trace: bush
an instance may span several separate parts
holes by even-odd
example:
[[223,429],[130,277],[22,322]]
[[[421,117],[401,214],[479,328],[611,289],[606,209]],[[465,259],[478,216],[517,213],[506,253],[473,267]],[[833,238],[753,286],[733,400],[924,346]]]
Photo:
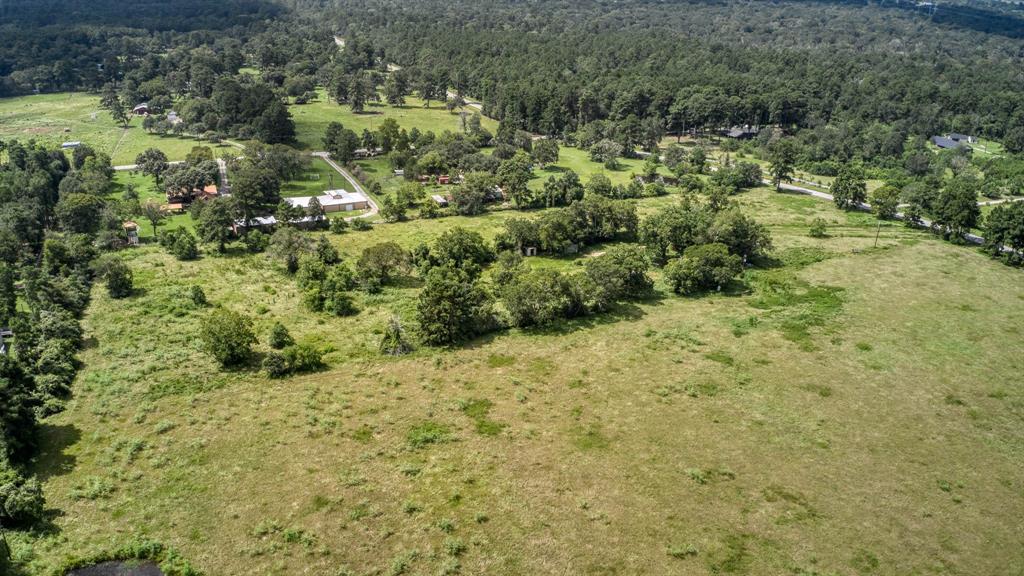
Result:
[[688,247],[684,252],[683,257],[672,261],[665,267],[665,277],[676,294],[692,294],[713,288],[719,289],[743,272],[743,264],[740,257],[729,253],[728,249],[724,244],[715,243]]
[[201,286],[197,285],[192,285],[190,289],[190,298],[193,304],[198,307],[206,306],[208,302],[205,292]]
[[382,338],[379,349],[383,355],[397,356],[406,354],[413,349],[406,340],[404,331],[397,317],[392,316]]
[[2,468],[0,472],[0,517],[5,524],[22,525],[29,525],[43,518],[45,502],[40,484],[36,478],[27,478],[11,468]]
[[266,234],[258,230],[251,230],[243,238],[243,243],[249,253],[262,253],[267,249],[269,242],[269,236]]
[[348,222],[342,217],[330,219],[329,229],[331,233],[336,234],[340,234],[346,231],[348,227]]
[[269,377],[274,378],[279,378],[284,376],[288,373],[286,360],[283,354],[279,352],[269,352],[264,358],[262,362],[262,367]]
[[301,343],[288,346],[280,352],[270,352],[263,358],[262,367],[270,378],[279,378],[293,374],[315,371],[324,368],[323,353],[313,345]]
[[275,349],[279,350],[294,343],[294,340],[285,326],[279,322],[275,322],[270,331],[268,338],[268,345]]
[[223,366],[237,365],[247,360],[251,354],[251,348],[257,341],[250,319],[242,314],[222,308],[218,308],[209,314],[201,323],[200,334],[204,350],[212,356]]
[[162,233],[159,237],[159,244],[179,260],[185,261],[197,259],[199,253],[198,246],[195,237],[186,228],[177,228]]
[[322,359],[323,353],[313,345],[300,343],[285,348],[283,352],[289,373],[299,373],[315,371],[325,367]]
[[351,222],[351,226],[353,230],[360,231],[367,231],[373,228],[372,224],[365,218],[356,218]]
[[96,262],[96,273],[105,279],[107,290],[110,297],[115,299],[124,298],[130,296],[133,290],[133,277],[130,268],[119,258],[112,256],[108,256]]
[[826,223],[824,219],[820,218],[815,218],[811,225],[809,232],[809,236],[813,238],[823,238],[827,236]]

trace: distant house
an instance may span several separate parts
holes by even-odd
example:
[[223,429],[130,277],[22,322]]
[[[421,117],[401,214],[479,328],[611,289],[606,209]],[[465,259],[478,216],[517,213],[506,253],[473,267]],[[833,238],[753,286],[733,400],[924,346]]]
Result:
[[952,133],[947,136],[951,140],[962,143],[975,143],[976,139],[972,136],[963,134],[956,133]]
[[966,146],[966,143],[957,141],[949,137],[941,136],[934,136],[929,140],[934,144],[941,149],[955,149]]
[[132,113],[136,115],[149,115],[150,111],[148,103],[140,103],[133,108]]
[[451,180],[451,178],[447,175],[440,175],[437,179],[438,184],[445,185],[450,184]]
[[743,140],[754,138],[758,133],[758,129],[747,126],[742,127],[734,127],[724,133],[725,136],[729,138]]
[[449,205],[449,201],[443,196],[435,194],[430,197],[438,206],[442,207],[446,207]]
[[62,149],[72,149],[81,146],[81,141],[66,141],[61,144]]
[[[361,210],[369,207],[369,199],[363,194],[359,192],[350,192],[341,189],[337,190],[328,190],[322,195],[316,197],[324,211],[328,213],[333,212]],[[305,209],[309,206],[310,200],[314,197],[293,197],[283,199],[293,206]]]
[[183,121],[176,112],[172,110],[168,112],[167,117],[167,121],[172,125],[177,125]]
[[367,158],[376,156],[382,153],[383,149],[379,147],[374,148],[360,148],[356,149],[353,153],[356,158]]
[[217,187],[215,184],[211,184],[204,187],[202,191],[195,197],[198,199],[207,200],[219,196],[219,192]]

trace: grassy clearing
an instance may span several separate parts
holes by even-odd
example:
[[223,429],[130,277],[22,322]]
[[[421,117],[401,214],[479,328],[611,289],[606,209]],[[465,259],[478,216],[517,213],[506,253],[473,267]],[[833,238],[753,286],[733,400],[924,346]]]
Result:
[[[405,106],[393,107],[383,103],[369,103],[363,113],[355,113],[347,106],[331,102],[323,89],[318,89],[319,99],[304,105],[291,105],[290,110],[296,125],[297,140],[303,149],[316,150],[322,149],[322,138],[328,124],[336,121],[360,135],[365,128],[373,132],[385,118],[394,118],[403,129],[410,130],[416,128],[423,132],[432,131],[439,134],[446,130],[454,132],[461,131],[460,114],[448,112],[443,102],[431,101],[429,109],[423,106],[423,101],[415,97],[407,97]],[[497,129],[497,122],[485,117],[482,121],[482,125],[493,132]],[[467,113],[472,113],[473,109],[467,109]]]
[[[381,358],[376,351],[379,334],[393,312],[411,329],[419,283],[415,279],[374,296],[358,295],[359,316],[335,319],[302,310],[294,283],[257,255],[177,262],[153,246],[126,252],[139,293],[126,301],[111,301],[99,286],[84,322],[89,342],[71,406],[46,422],[39,470],[50,505],[63,511],[51,533],[31,542],[19,533],[12,546],[40,574],[66,554],[86,554],[141,532],[172,546],[210,574],[393,573],[536,574],[1010,573],[1024,562],[1019,520],[1024,515],[1021,416],[1024,399],[1024,299],[1020,271],[900,226],[884,227],[876,249],[874,220],[809,198],[757,189],[737,197],[775,236],[777,264],[750,275],[746,290],[694,299],[671,296],[657,277],[660,297],[555,329],[500,333],[455,350],[420,349],[405,358]],[[284,380],[268,380],[250,369],[221,373],[199,349],[194,331],[203,313],[184,298],[191,284],[202,284],[210,301],[253,314],[262,341],[274,320],[285,323],[295,337],[327,348],[328,371]],[[492,237],[509,211],[477,217],[414,221],[329,237],[350,260],[368,245],[390,239],[409,247],[459,223]],[[829,221],[829,238],[809,239],[806,228],[816,216]],[[531,265],[575,267],[573,259],[536,258]],[[643,200],[644,212],[668,199]]]
[[351,185],[341,175],[322,159],[314,157],[306,173],[299,179],[284,183],[281,187],[281,196],[286,197],[301,197],[318,195],[330,189],[350,189]]
[[[163,150],[171,160],[181,160],[196,145],[203,144],[192,138],[150,134],[142,130],[142,117],[133,117],[128,128],[124,129],[111,118],[110,114],[99,106],[99,96],[82,93],[55,93],[0,99],[0,139],[34,140],[58,146],[63,142],[76,140],[91,145],[96,149],[110,154],[115,165],[132,164],[138,154],[148,148],[153,147]],[[217,156],[219,149],[231,147],[226,144],[213,146]]]

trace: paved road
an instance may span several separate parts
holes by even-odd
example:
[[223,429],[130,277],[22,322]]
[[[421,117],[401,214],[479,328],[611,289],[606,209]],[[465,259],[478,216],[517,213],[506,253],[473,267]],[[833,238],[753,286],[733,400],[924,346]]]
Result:
[[331,159],[329,153],[320,151],[322,152],[313,152],[311,156],[321,158],[346,179],[352,185],[354,190],[363,194],[368,200],[370,206],[370,210],[360,215],[346,218],[347,222],[357,218],[370,218],[376,216],[379,212],[379,207],[370,195],[350,173],[341,166]]
[[228,179],[226,162],[219,157],[216,161],[218,165],[218,169],[220,178],[220,187],[218,191],[221,195],[227,195],[230,191],[230,187]]
[[[470,107],[482,112],[482,103],[463,97],[463,99],[468,107]],[[447,89],[446,93],[446,97],[450,99],[456,98],[457,96],[456,92]]]

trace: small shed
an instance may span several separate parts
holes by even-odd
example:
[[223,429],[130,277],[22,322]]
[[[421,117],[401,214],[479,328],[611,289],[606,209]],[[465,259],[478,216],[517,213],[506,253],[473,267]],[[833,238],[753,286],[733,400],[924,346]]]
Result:
[[437,180],[438,184],[446,185],[451,183],[451,178],[447,175],[440,175]]
[[143,102],[137,105],[133,108],[132,113],[136,115],[149,115],[150,111],[148,103]]
[[81,146],[81,141],[66,141],[61,144],[62,149],[72,149]]
[[430,197],[438,206],[443,207],[447,207],[449,204],[448,200],[443,196],[435,194]]
[[139,246],[138,224],[133,221],[129,220],[122,223],[126,234],[128,245],[133,246]]
[[404,169],[396,169],[393,171],[395,176],[404,176],[405,172],[404,173]]

